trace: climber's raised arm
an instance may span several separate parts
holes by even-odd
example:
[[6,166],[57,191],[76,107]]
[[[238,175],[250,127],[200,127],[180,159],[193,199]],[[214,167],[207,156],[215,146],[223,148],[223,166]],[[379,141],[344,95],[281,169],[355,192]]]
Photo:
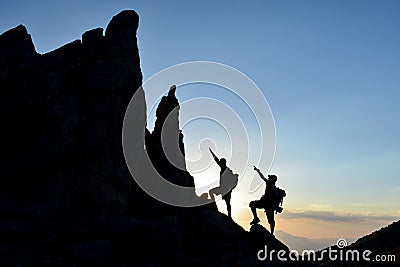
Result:
[[212,148],[209,149],[214,159],[219,166],[220,164],[220,160],[218,158],[211,149]]
[[266,183],[268,180],[261,172],[257,167],[253,166],[255,171],[259,174],[260,178],[264,180]]

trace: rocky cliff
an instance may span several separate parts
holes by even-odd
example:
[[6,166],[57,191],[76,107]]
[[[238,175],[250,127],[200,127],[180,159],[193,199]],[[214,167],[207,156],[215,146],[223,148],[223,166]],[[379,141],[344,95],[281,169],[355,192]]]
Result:
[[95,29],[84,33],[81,40],[77,40],[47,54],[41,55],[37,54],[25,27],[21,25],[3,34],[0,38],[0,85],[6,97],[1,98],[1,113],[5,138],[1,139],[5,157],[3,177],[0,190],[18,192],[20,200],[25,200],[30,203],[39,202],[51,203],[58,207],[53,212],[61,211],[68,217],[77,212],[76,206],[85,211],[83,215],[91,214],[113,215],[127,212],[129,204],[131,179],[124,162],[121,144],[121,125],[126,106],[134,92],[140,88],[142,77],[136,38],[136,30],[138,26],[138,15],[132,12],[123,12],[111,20],[103,36],[103,29]]
[[[170,207],[151,198],[140,189],[131,177],[125,162],[121,143],[122,127],[125,110],[133,94],[139,94],[138,112],[134,116],[138,131],[142,131],[145,138],[138,138],[134,146],[143,148],[145,143],[151,160],[159,172],[168,180],[179,185],[190,187],[194,185],[192,177],[186,170],[184,158],[184,147],[178,121],[179,104],[172,89],[162,101],[157,111],[156,129],[151,133],[145,129],[146,123],[145,103],[136,34],[138,26],[138,15],[133,11],[124,11],[112,18],[105,31],[100,28],[83,33],[82,38],[46,54],[38,54],[25,27],[21,25],[0,35],[0,87],[3,94],[0,105],[3,137],[1,143],[3,158],[0,184],[0,266],[246,266],[266,265],[257,261],[256,252],[266,244],[273,248],[288,249],[261,227],[255,227],[248,233],[224,215],[209,207],[191,208]],[[170,121],[172,143],[177,144],[176,157],[177,164],[169,164],[167,157],[159,148],[163,138],[161,129],[166,121]]]

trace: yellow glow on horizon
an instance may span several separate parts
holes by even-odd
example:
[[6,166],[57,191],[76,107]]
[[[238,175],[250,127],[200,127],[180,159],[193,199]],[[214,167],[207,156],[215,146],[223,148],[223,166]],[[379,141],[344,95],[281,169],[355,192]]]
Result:
[[[338,222],[324,221],[313,219],[284,219],[280,217],[280,213],[275,215],[276,225],[275,230],[280,230],[299,237],[305,237],[311,239],[334,238],[342,238],[355,239],[359,238],[391,223],[387,221],[380,221],[350,222]],[[247,232],[250,228],[250,222],[253,218],[250,209],[246,209],[242,208],[241,210],[237,210],[233,215],[235,222],[242,226]],[[268,231],[270,228],[263,210],[258,210],[258,216],[262,222],[260,222]]]
[[[310,204],[306,201],[302,201],[291,199],[284,202],[284,209],[283,214],[275,214],[276,225],[275,230],[285,232],[295,236],[311,239],[336,239],[340,238],[353,239],[359,238],[391,223],[386,215],[400,218],[400,212],[393,212],[393,209],[386,210],[378,209],[374,207],[362,205],[355,205],[339,206],[332,203],[314,203]],[[251,211],[248,205],[250,201],[259,199],[264,192],[264,186],[260,187],[255,193],[249,193],[249,180],[247,176],[246,179],[241,180],[236,188],[233,190],[231,202],[232,208],[232,216],[235,222],[248,231],[250,228],[250,223],[253,218]],[[196,186],[201,185],[203,186],[203,192],[208,190],[204,186],[211,183],[218,184],[218,169],[199,174],[195,178]],[[315,212],[317,213],[330,212],[339,217],[337,221],[332,215],[332,218],[319,218],[318,213],[315,217],[307,218],[302,218],[295,216],[292,218],[285,217],[285,212],[297,213],[306,212]],[[352,214],[365,216],[365,220],[353,221],[340,220],[340,216],[351,216]],[[268,230],[270,230],[264,211],[258,208],[257,212],[263,226]],[[227,214],[225,202],[218,196],[216,203],[218,208],[221,213]],[[375,216],[377,211],[383,213]],[[294,210],[293,204],[297,204]]]

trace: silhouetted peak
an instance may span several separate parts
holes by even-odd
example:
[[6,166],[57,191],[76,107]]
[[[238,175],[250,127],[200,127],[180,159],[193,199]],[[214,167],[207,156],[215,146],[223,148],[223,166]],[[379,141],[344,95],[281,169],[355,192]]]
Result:
[[23,25],[21,24],[13,28],[8,30],[1,35],[0,37],[0,41],[4,41],[2,40],[9,38],[13,38],[10,36],[23,36],[28,35],[28,33],[26,27]]
[[[146,141],[146,147],[154,165],[164,178],[173,183],[182,186],[194,187],[194,181],[192,176],[186,171],[185,150],[183,140],[183,135],[179,127],[179,113],[180,107],[179,102],[175,95],[176,89],[176,85],[172,85],[169,89],[168,94],[162,97],[156,111],[156,120],[154,130],[148,137]],[[168,151],[169,157],[174,159],[174,163],[172,164],[170,159],[167,158],[163,150],[164,149]]]
[[7,31],[0,35],[0,57],[5,59],[10,58],[23,58],[37,54],[34,47],[31,37],[27,30],[25,26],[20,25]]
[[128,41],[132,39],[134,42],[136,39],[136,33],[138,26],[139,20],[139,16],[135,11],[131,10],[125,10],[114,16],[108,25],[106,29],[105,36],[111,39],[127,39]]
[[156,117],[161,127],[167,117],[175,108],[179,107],[179,103],[178,100],[175,95],[176,87],[176,85],[172,85],[174,86],[171,86],[167,95],[162,97],[162,98],[157,108],[156,113]]

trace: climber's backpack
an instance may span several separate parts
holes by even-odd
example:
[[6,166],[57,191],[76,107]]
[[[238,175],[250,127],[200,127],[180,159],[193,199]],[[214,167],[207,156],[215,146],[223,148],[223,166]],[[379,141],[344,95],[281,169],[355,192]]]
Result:
[[274,203],[274,209],[276,212],[277,213],[281,213],[283,210],[282,206],[283,204],[283,198],[286,197],[286,191],[278,187],[275,190],[274,200],[273,205]]
[[265,195],[262,196],[260,200],[261,200],[263,204],[265,209],[273,209],[277,213],[281,213],[283,210],[282,206],[283,204],[283,199],[286,195],[286,191],[282,189],[277,187],[275,187],[268,190]]
[[238,183],[238,174],[233,173],[233,171],[229,168],[227,167],[223,173],[221,178],[220,181],[220,186],[222,189],[224,194],[225,193],[226,193],[233,190],[237,185]]

